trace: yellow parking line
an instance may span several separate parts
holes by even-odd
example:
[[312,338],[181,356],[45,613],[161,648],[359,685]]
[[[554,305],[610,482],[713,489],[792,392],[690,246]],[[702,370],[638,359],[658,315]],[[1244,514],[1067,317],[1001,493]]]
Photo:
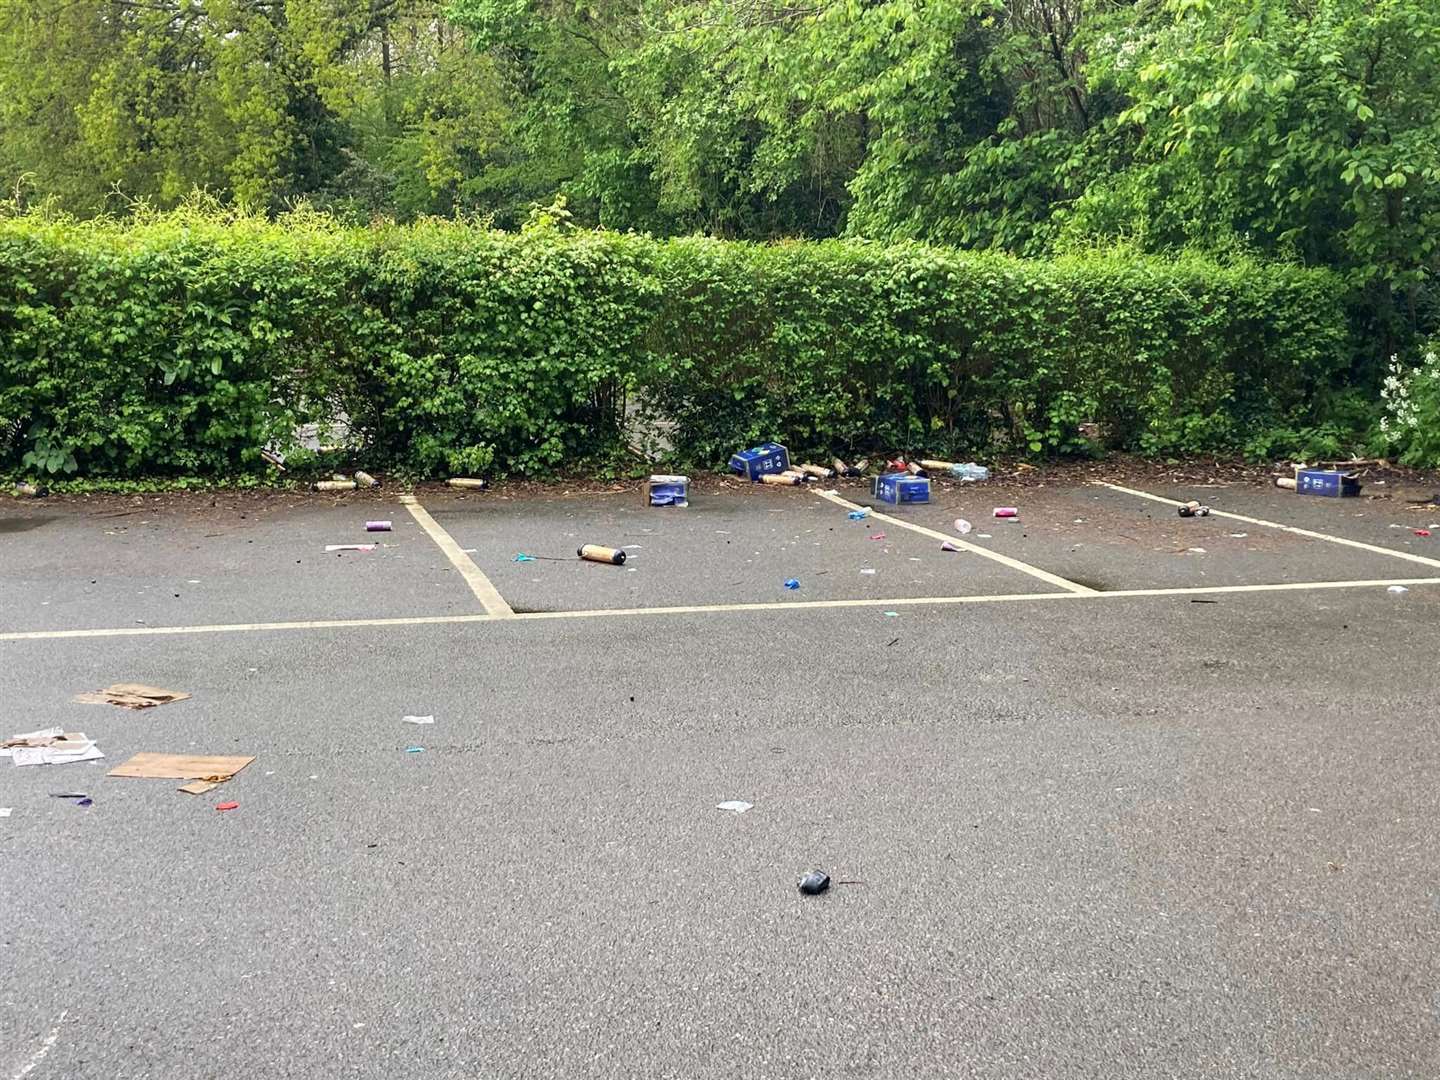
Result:
[[740,603],[641,608],[591,609],[568,611],[369,618],[159,627],[131,627],[11,632],[0,633],[0,642],[19,641],[164,636],[295,630],[319,630],[554,620],[735,613],[740,612],[787,612],[823,609],[914,608],[976,604],[1103,600],[1370,588],[1375,587],[1440,585],[1440,577],[1300,582],[1079,592],[988,594],[948,597],[913,597]]
[[481,604],[487,615],[499,618],[512,617],[516,614],[488,578],[460,547],[444,528],[440,526],[418,501],[413,496],[402,495],[400,501],[416,521],[437,544],[468,585]]
[[[1440,559],[1434,559],[1377,545],[1229,512],[1211,509],[1210,515],[1238,521],[1253,525],[1272,528],[1313,539],[1321,540],[1433,567],[1440,568]],[[1183,506],[1184,502],[1107,482],[1098,482],[1100,486],[1134,496],[1173,506]]]
[[[872,509],[867,518],[889,523],[935,539],[949,542],[961,550],[968,551],[1034,577],[1078,595],[1089,595],[1097,591],[1016,559],[964,540],[957,536],[936,531]],[[863,509],[860,505],[825,491],[816,491],[817,495],[834,503],[852,510]]]

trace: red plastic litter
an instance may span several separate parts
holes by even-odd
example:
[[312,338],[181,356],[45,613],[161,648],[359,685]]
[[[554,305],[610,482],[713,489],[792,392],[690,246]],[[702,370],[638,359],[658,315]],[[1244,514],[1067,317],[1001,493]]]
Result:
[[231,801],[222,803],[216,805],[215,809],[218,811],[226,811],[238,808],[239,804],[238,802]]
[[1416,536],[1423,537],[1430,537],[1431,533],[1430,530],[1422,529],[1415,529],[1413,531]]
[[869,536],[869,539],[873,541],[878,541],[886,539],[886,534],[883,532],[882,532]]

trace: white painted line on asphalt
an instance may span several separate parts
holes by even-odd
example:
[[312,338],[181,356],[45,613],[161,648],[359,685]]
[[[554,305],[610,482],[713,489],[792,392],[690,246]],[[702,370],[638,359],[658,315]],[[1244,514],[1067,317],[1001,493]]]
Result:
[[[1392,557],[1440,569],[1440,559],[1434,559],[1377,545],[1229,512],[1212,509],[1210,515],[1270,528]],[[1185,504],[1184,502],[1107,482],[1096,482],[1101,486],[1123,493],[1177,507]]]
[[36,1051],[13,1075],[11,1080],[22,1080],[41,1064],[58,1040],[62,1025],[68,1013],[67,1009],[62,1011],[58,1018],[55,1026]]
[[373,618],[159,627],[137,627],[8,632],[0,633],[0,642],[184,635],[270,631],[392,627],[624,617],[874,608],[945,606],[970,604],[1098,600],[1368,588],[1375,587],[1440,585],[1440,577],[1424,578],[1376,579],[1142,589],[1131,590],[1045,593],[985,594],[951,597],[907,597],[884,599],[850,599],[740,603],[661,607],[513,613],[507,616],[484,614]]
[[[956,535],[942,533],[872,509],[867,518],[886,522],[941,541],[946,541],[963,550],[973,553],[1034,577],[1078,595],[1089,595],[1097,591],[1021,561],[967,541]],[[817,495],[833,503],[854,510],[863,509],[861,505],[824,491],[816,491]]]
[[400,501],[418,523],[436,543],[467,583],[487,614],[498,618],[513,617],[515,613],[488,578],[460,547],[445,529],[441,527],[413,496],[402,495]]

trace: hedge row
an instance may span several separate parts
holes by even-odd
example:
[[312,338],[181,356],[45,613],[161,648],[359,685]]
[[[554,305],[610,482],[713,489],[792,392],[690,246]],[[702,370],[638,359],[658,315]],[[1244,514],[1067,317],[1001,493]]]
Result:
[[1326,273],[1269,265],[1146,260],[1114,252],[1035,263],[998,255],[838,242],[758,245],[585,232],[502,234],[452,222],[346,230],[311,214],[273,222],[179,214],[126,225],[23,217],[0,221],[0,469],[110,476],[232,473],[257,470],[262,446],[287,446],[298,425],[346,419],[363,464],[424,474],[480,471],[542,473],[562,466],[614,461],[638,433],[664,431],[677,466],[719,466],[735,446],[775,437],[801,453],[919,450],[936,456],[1077,449],[1081,421],[1095,421],[1111,445],[1156,451],[1232,447],[1257,423],[1302,420],[1351,370],[1343,283]]

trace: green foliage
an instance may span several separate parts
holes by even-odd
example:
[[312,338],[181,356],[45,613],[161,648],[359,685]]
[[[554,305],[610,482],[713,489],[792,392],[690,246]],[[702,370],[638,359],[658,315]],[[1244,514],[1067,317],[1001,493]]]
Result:
[[932,453],[1093,453],[1098,444],[1079,430],[1095,423],[1105,445],[1163,452],[1234,448],[1263,425],[1324,423],[1315,409],[1350,372],[1343,283],[1332,274],[1241,262],[1221,266],[1195,258],[1160,261],[1117,250],[1039,261],[922,247],[837,241],[759,245],[698,239],[664,240],[572,229],[561,203],[535,211],[530,228],[514,235],[446,221],[349,229],[310,211],[273,221],[197,208],[123,224],[30,214],[0,222],[0,436],[0,468],[95,477],[246,474],[262,470],[261,447],[290,445],[299,423],[346,428],[362,462],[421,475],[480,472],[536,474],[619,459],[629,407],[667,423],[679,463],[716,467],[739,445],[780,437],[798,454],[894,449]]
[[1090,453],[1096,446],[1079,432],[1082,421],[1097,424],[1107,445],[1153,452],[1216,450],[1236,446],[1251,425],[1308,416],[1308,405],[1349,372],[1342,283],[1326,274],[1241,263],[1223,267],[1192,258],[1161,262],[1124,252],[1094,253],[1045,262],[927,248],[832,242],[762,246],[680,239],[661,248],[658,258],[663,307],[649,346],[658,360],[646,405],[676,423],[675,444],[687,462],[714,462],[738,443],[783,436],[796,452],[899,450],[934,453]]
[[1403,463],[1420,467],[1440,467],[1440,343],[1431,341],[1420,349],[1417,363],[1412,366],[1393,356],[1381,391],[1386,411],[1379,424],[1381,436],[1391,449],[1397,450]]

